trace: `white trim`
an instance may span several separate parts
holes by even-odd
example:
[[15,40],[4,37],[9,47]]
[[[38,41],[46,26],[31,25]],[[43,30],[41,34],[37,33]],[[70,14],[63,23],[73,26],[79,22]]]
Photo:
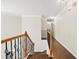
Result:
[[22,15],[22,17],[42,17],[39,15]]
[[1,11],[1,15],[2,13],[5,14],[10,14],[18,16],[22,17],[21,16],[23,15],[19,14],[15,13],[16,12],[6,11]]

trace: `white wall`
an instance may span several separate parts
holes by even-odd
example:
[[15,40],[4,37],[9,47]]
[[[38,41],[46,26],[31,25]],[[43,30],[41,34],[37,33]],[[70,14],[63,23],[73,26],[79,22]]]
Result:
[[35,44],[35,51],[40,51],[47,50],[48,49],[48,45],[46,39],[45,41],[41,40],[41,17],[39,16],[23,16],[22,19],[22,31],[25,31],[25,29],[30,36],[32,40]]
[[21,33],[21,17],[18,15],[13,14],[5,12],[2,12],[1,15],[1,39],[12,36],[16,35]]
[[[2,12],[1,15],[1,39],[2,39],[14,36],[20,34],[21,34],[21,17],[18,15],[13,14],[5,12]],[[1,44],[1,59],[5,59],[5,44]],[[10,42],[8,42],[8,48],[10,52]]]
[[77,17],[76,6],[68,5],[57,17],[56,15],[56,19],[54,20],[56,20],[55,29],[55,36],[58,41],[67,49],[76,57],[77,57]]

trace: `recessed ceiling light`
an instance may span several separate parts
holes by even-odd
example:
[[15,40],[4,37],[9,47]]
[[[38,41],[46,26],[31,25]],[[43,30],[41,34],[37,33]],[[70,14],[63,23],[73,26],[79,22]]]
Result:
[[58,0],[58,2],[64,2],[64,0]]
[[57,0],[58,3],[66,3],[66,1],[64,0]]

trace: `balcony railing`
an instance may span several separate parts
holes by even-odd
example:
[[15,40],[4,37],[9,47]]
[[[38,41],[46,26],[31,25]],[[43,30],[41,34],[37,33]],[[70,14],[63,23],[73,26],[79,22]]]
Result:
[[25,33],[24,33],[20,35],[15,36],[10,38],[3,39],[2,38],[1,43],[3,46],[2,45],[1,49],[4,47],[2,46],[6,47],[3,49],[4,50],[4,54],[6,55],[2,55],[6,58],[4,59],[24,59],[30,52],[30,54],[34,52],[34,44],[31,39],[27,33],[26,31]]

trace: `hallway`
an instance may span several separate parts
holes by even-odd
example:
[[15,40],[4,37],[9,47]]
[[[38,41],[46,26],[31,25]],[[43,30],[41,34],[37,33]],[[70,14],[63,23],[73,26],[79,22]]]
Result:
[[75,0],[1,0],[1,59],[76,59],[77,57],[77,19],[77,1]]

